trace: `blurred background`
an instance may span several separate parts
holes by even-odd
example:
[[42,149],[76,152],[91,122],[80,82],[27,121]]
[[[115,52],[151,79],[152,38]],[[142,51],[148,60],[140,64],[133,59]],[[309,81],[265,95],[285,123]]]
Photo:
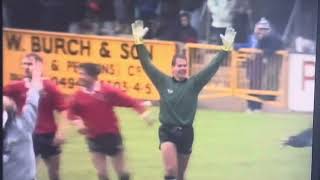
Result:
[[[284,0],[280,1],[272,0],[268,1],[262,0],[186,0],[30,0],[26,1],[16,0],[3,0],[3,26],[6,27],[39,30],[65,32],[85,34],[93,34],[119,36],[130,35],[130,24],[136,19],[140,19],[144,20],[146,26],[150,27],[150,31],[147,37],[153,39],[188,42],[199,42],[204,43],[219,44],[217,36],[224,31],[225,27],[229,26],[233,26],[238,33],[236,42],[241,43],[246,42],[254,30],[255,25],[263,16],[267,19],[273,31],[280,36],[284,43],[286,48],[295,51],[302,51],[295,41],[300,41],[309,45],[307,51],[314,52],[314,41],[316,36],[317,0]],[[178,31],[181,35],[177,36]]]

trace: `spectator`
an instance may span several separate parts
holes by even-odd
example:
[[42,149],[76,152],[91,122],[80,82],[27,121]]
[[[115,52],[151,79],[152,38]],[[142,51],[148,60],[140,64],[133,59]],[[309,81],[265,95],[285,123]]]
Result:
[[167,21],[163,19],[161,20],[160,18],[160,21],[157,28],[156,27],[154,38],[157,39],[161,40],[176,41],[177,39],[176,34],[177,36],[178,31],[177,30],[177,22],[175,21]]
[[7,6],[3,1],[2,3],[2,17],[3,27],[8,27],[9,25],[9,21]]
[[250,27],[250,19],[251,11],[249,5],[249,3],[250,2],[242,0],[244,1],[237,1],[237,5],[236,3],[235,7],[238,7],[233,9],[232,14],[233,14],[232,23],[234,28],[237,32],[237,36],[235,38],[235,49],[239,49],[240,47],[244,47],[248,44],[249,36],[251,32]]
[[160,7],[159,24],[157,29],[155,33],[155,39],[176,41],[177,37],[176,38],[177,30],[177,24],[178,24],[177,20],[179,17],[179,11],[180,9],[178,0],[161,0],[160,3]]
[[219,34],[224,34],[226,27],[231,27],[232,23],[232,14],[231,12],[234,6],[235,0],[208,0],[207,3],[208,8],[211,14],[212,19],[211,30],[211,37],[210,41],[213,43],[221,45],[222,43]]
[[314,54],[316,53],[316,42],[313,40],[304,38],[300,36],[295,39],[295,50],[297,53],[301,53]]
[[39,1],[37,0],[30,0],[26,1],[16,0],[4,0],[3,2],[7,9],[7,14],[9,21],[8,27],[14,28],[29,29],[39,29],[40,19],[42,13],[42,9]]
[[46,31],[48,31],[67,32],[69,27],[70,21],[71,20],[68,13],[69,13],[68,9],[68,1],[62,0],[47,0],[45,1],[40,1],[41,5],[42,13],[40,17],[40,29]]
[[283,43],[280,36],[272,29],[268,20],[264,18],[260,18],[262,19],[258,22],[256,29],[255,27],[255,35],[258,41],[257,46],[257,48],[262,49],[264,52],[264,54],[270,55],[274,53],[276,51],[282,48],[283,48]]
[[180,0],[180,10],[188,12],[190,15],[190,23],[192,27],[196,30],[197,34],[200,34],[201,28],[202,28],[201,23],[201,17],[203,9],[204,4],[204,0]]
[[157,16],[156,11],[158,7],[159,3],[159,0],[147,0],[149,1],[141,0],[136,0],[136,5],[135,3],[137,10],[138,8],[138,19],[148,20],[153,19]]
[[[263,51],[263,55],[258,55],[252,60],[248,61],[247,68],[247,74],[249,79],[249,83],[250,89],[259,90],[278,90],[278,83],[279,74],[281,66],[281,62],[274,56],[274,52],[283,48],[283,44],[279,36],[273,31],[269,22],[266,18],[263,17],[255,25],[254,34],[250,36],[250,40],[246,46],[252,48],[257,48]],[[259,112],[262,108],[262,103],[254,101],[248,100],[248,112],[254,111]],[[259,96],[251,94],[263,100],[274,100],[275,96],[268,95]]]
[[69,31],[69,32],[74,33],[82,33],[80,28],[83,20],[85,19],[86,11],[86,0],[69,0],[67,4],[67,7],[70,20]]
[[[142,19],[146,24],[146,25],[152,29],[154,29],[155,23],[154,21],[158,15],[157,14],[157,9],[159,5],[160,1],[158,0],[147,0],[149,1],[141,0],[136,0],[136,4],[135,5],[137,9],[138,14],[136,18],[138,19]],[[154,35],[151,30],[146,34],[146,38],[153,38]]]
[[114,26],[115,33],[120,34],[129,34],[131,31],[130,23],[134,20],[134,7],[135,1],[129,0],[116,0],[115,2],[114,0],[114,5],[116,21],[115,28]]
[[114,8],[114,0],[89,0],[87,5],[89,9],[88,13],[89,18],[92,18],[94,23],[93,22],[93,27],[92,27],[95,34],[104,35],[114,35],[115,33],[114,28],[115,20],[116,20]]
[[196,43],[198,40],[198,38],[196,30],[191,26],[190,21],[190,17],[189,13],[185,12],[184,12],[180,14],[178,30],[177,39],[179,41],[187,43],[188,42]]

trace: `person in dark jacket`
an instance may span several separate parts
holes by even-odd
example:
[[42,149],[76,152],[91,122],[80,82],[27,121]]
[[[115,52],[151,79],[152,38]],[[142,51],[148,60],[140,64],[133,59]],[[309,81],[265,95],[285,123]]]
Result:
[[189,42],[196,43],[198,40],[198,36],[196,30],[191,26],[190,21],[190,17],[189,13],[185,12],[183,12],[182,14],[181,12],[179,19],[179,23],[177,35],[177,41],[185,42],[185,43]]
[[[264,54],[257,54],[255,58],[248,61],[247,66],[247,74],[249,81],[249,88],[255,90],[277,90],[279,87],[279,75],[281,67],[281,63],[275,54],[276,51],[283,48],[283,44],[281,39],[279,35],[272,29],[270,24],[268,20],[263,17],[255,25],[254,34],[250,36],[248,43],[238,47],[256,48],[262,50]],[[262,103],[254,101],[248,100],[248,112],[259,112],[262,108]],[[276,96],[266,95],[262,96],[253,94],[252,95],[264,100],[274,100]]]

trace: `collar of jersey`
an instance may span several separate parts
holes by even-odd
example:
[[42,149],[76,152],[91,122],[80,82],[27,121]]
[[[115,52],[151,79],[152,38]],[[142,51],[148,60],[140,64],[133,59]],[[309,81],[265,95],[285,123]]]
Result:
[[92,91],[89,91],[84,87],[81,88],[82,91],[88,94],[95,94],[93,93],[97,92],[101,90],[101,83],[100,83],[97,81],[96,81],[93,86],[94,86]]
[[173,81],[179,83],[183,83],[187,81],[188,79],[189,78],[185,78],[184,80],[179,81],[177,80],[173,77],[172,76]]

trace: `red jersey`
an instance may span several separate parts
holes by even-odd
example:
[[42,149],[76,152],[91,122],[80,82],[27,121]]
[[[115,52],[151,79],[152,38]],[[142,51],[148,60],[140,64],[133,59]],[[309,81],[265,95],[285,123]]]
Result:
[[130,97],[124,93],[119,89],[113,87],[109,85],[101,84],[100,88],[92,93],[87,92],[83,90],[78,90],[73,96],[70,101],[68,115],[69,119],[76,119],[75,115],[79,117],[83,120],[84,124],[88,130],[88,136],[92,138],[102,134],[108,133],[112,133],[117,134],[120,132],[117,118],[115,113],[113,109],[115,106],[128,107],[132,107],[136,111],[140,113],[144,112],[145,110],[144,106],[138,101]]
[[[54,133],[56,132],[57,128],[54,117],[54,110],[62,111],[66,109],[66,104],[64,100],[63,94],[58,90],[57,86],[48,80],[43,80],[43,91],[40,97],[39,103],[38,116],[37,123],[34,132],[35,134]],[[28,89],[26,86],[24,81],[17,81],[5,86],[3,90],[3,94],[10,97],[16,102],[19,114],[22,110],[23,105],[24,106]]]

